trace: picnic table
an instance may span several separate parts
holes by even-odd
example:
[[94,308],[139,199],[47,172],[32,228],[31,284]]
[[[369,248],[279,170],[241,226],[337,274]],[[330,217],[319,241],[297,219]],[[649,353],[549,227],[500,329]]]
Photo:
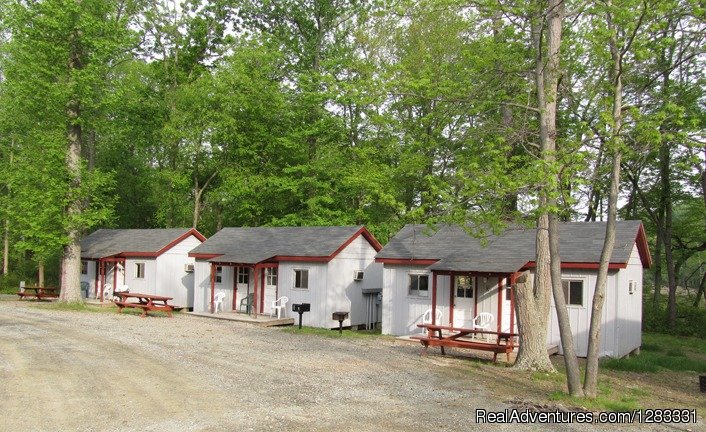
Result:
[[[141,318],[147,316],[147,311],[163,311],[167,313],[170,318],[172,318],[173,305],[167,303],[174,298],[155,295],[129,292],[115,292],[115,296],[120,297],[120,300],[113,300],[121,313],[124,308],[135,308],[142,309]],[[127,299],[133,299],[130,301]]]
[[[509,363],[509,355],[515,348],[514,338],[519,335],[515,333],[490,331],[468,328],[426,324],[420,324],[417,326],[427,331],[426,335],[415,335],[410,338],[419,340],[423,346],[422,354],[426,355],[428,346],[440,346],[442,354],[445,354],[444,347],[466,348],[486,351],[490,351],[494,353],[493,361],[496,362],[498,353],[505,353]],[[477,335],[491,335],[496,337],[495,343],[483,342],[471,339]]]
[[39,300],[50,298],[58,298],[59,294],[60,288],[51,287],[47,287],[25,286],[18,291],[17,294],[21,300],[24,298],[33,297]]

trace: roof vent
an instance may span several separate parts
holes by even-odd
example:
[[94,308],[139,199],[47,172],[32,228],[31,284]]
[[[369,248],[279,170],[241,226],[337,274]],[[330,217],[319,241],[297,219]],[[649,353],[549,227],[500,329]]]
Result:
[[356,270],[358,271],[354,271],[354,280],[357,281],[362,281],[364,276],[364,271],[360,270]]

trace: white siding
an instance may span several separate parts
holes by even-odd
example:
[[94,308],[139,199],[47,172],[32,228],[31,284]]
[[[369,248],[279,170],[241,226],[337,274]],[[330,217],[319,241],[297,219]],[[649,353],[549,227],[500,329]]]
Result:
[[[620,271],[619,276],[619,283],[617,293],[617,301],[615,325],[616,325],[615,336],[615,356],[620,357],[625,356],[635,349],[641,347],[642,311],[643,292],[642,287],[643,268],[636,245],[634,246],[626,269]],[[629,293],[629,280],[635,281],[636,291],[632,294]]]
[[[355,326],[364,324],[366,317],[365,300],[361,289],[368,288],[382,288],[382,264],[374,262],[376,251],[361,234],[345,248],[332,260],[328,263],[327,280],[327,288],[328,294],[325,307],[321,321],[326,324],[321,327],[336,327],[338,322],[331,319],[332,313],[338,311],[349,312],[349,318],[343,322],[343,326]],[[357,269],[364,271],[363,281],[354,281],[354,273]]]
[[87,274],[81,274],[80,279],[81,282],[85,282],[89,283],[89,287],[88,298],[96,298],[95,283],[97,267],[97,262],[90,260],[85,260],[87,263]]
[[[203,260],[196,260],[195,264],[194,279],[194,295],[193,310],[196,312],[210,312],[210,281],[211,263]],[[214,284],[214,295],[222,291],[225,295],[223,302],[223,311],[232,311],[233,299],[233,286],[235,267],[222,266],[221,281]],[[238,284],[236,308],[238,308],[240,299],[244,298],[248,287],[244,284]],[[252,271],[251,273],[250,283],[252,284]]]
[[[417,325],[421,323],[424,312],[431,308],[433,279],[431,273],[422,266],[385,265],[383,272],[384,281],[383,292],[383,314],[382,330],[383,334],[403,335],[421,332]],[[437,309],[441,311],[443,315],[441,324],[449,324],[449,305],[450,299],[449,294],[450,280],[449,276],[437,276]],[[429,292],[428,297],[409,296],[409,282],[410,274],[427,274],[429,278]]]
[[[150,294],[157,294],[156,290],[157,280],[157,267],[155,258],[126,258],[125,283],[131,292]],[[136,263],[144,263],[145,265],[144,278],[136,278]],[[106,283],[112,283],[112,276],[106,276]]]
[[172,304],[184,307],[193,307],[194,287],[194,272],[185,272],[185,264],[195,264],[194,258],[189,257],[188,253],[193,249],[199,245],[201,241],[192,235],[175,245],[163,254],[156,258],[156,274],[155,279],[154,294],[171,297],[173,297]]
[[[327,320],[326,313],[329,308],[326,288],[328,273],[328,268],[327,263],[295,262],[280,262],[278,273],[279,296],[287,296],[289,299],[285,316],[289,317],[293,317],[298,320],[298,315],[291,311],[291,305],[295,303],[310,303],[311,311],[303,314],[302,321],[303,325],[315,327],[321,327],[326,328],[331,327],[330,320]],[[308,269],[308,289],[294,289],[294,269]]]

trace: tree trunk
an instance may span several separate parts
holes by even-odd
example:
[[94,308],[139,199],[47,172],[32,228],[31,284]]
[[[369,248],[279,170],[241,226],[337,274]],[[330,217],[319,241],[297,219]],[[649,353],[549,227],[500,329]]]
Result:
[[9,273],[9,237],[10,233],[9,229],[10,225],[9,219],[5,219],[4,230],[4,236],[3,259],[3,275],[7,276]]
[[[549,358],[546,342],[550,305],[549,289],[535,284],[538,278],[535,273],[534,282],[529,273],[525,272],[516,279],[515,301],[519,339],[519,348],[514,367],[522,370],[555,371]],[[546,230],[538,230],[537,236],[546,236]],[[540,272],[539,257],[536,272]],[[543,264],[541,270],[548,269],[548,266]],[[549,281],[548,276],[544,276],[542,281]],[[542,258],[543,263],[547,260]]]
[[[654,286],[653,298],[652,303],[653,311],[656,315],[659,312],[662,282],[662,236],[659,232],[661,229],[661,220],[658,223],[658,232],[655,249],[655,257],[654,261],[655,265],[654,276],[653,282]],[[663,219],[660,212],[659,220]]]
[[[78,302],[82,300],[80,290],[81,251],[80,246],[80,231],[76,222],[82,211],[82,203],[78,195],[81,183],[81,168],[80,164],[81,154],[82,127],[79,120],[80,114],[80,100],[75,94],[67,104],[66,109],[68,120],[67,136],[68,144],[68,151],[66,157],[66,163],[67,171],[70,177],[69,184],[69,195],[72,196],[65,211],[68,219],[67,230],[68,243],[64,246],[61,267],[61,285],[60,300],[64,302]],[[80,55],[81,51],[77,40],[78,36],[74,33],[69,58],[69,70],[78,70],[82,68]]]
[[664,223],[662,231],[662,241],[664,249],[668,286],[668,325],[672,329],[676,326],[676,279],[672,243],[673,210],[671,188],[671,170],[670,166],[671,158],[671,153],[668,142],[663,142],[660,151],[660,171],[661,189],[660,206],[664,213]]
[[602,315],[605,297],[608,269],[614,246],[617,212],[617,202],[619,190],[622,152],[621,148],[622,144],[620,135],[622,126],[622,51],[618,46],[616,31],[614,27],[611,9],[613,3],[609,0],[606,4],[608,11],[606,17],[610,33],[609,42],[612,64],[611,74],[613,89],[612,125],[610,138],[605,141],[610,147],[607,152],[612,155],[611,181],[608,199],[608,213],[603,245],[593,298],[589,329],[586,368],[584,384],[584,392],[587,397],[593,398],[597,397],[598,363],[601,339]]
[[38,262],[38,286],[40,287],[44,287],[45,281],[45,266],[43,261]]
[[703,276],[702,276],[698,291],[696,295],[696,297],[693,304],[694,308],[698,308],[699,305],[702,297],[704,296],[704,292],[706,288],[706,272],[704,272]]

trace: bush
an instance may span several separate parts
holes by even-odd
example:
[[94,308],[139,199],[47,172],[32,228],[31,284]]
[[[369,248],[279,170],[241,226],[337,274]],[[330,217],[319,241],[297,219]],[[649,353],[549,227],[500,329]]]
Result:
[[652,304],[651,292],[646,293],[643,303],[643,330],[648,332],[663,333],[682,336],[690,336],[706,338],[706,308],[693,308],[692,300],[684,296],[677,296],[677,315],[676,324],[673,329],[668,327],[668,317],[667,304],[668,300],[666,296],[661,296],[658,310],[654,310]]

